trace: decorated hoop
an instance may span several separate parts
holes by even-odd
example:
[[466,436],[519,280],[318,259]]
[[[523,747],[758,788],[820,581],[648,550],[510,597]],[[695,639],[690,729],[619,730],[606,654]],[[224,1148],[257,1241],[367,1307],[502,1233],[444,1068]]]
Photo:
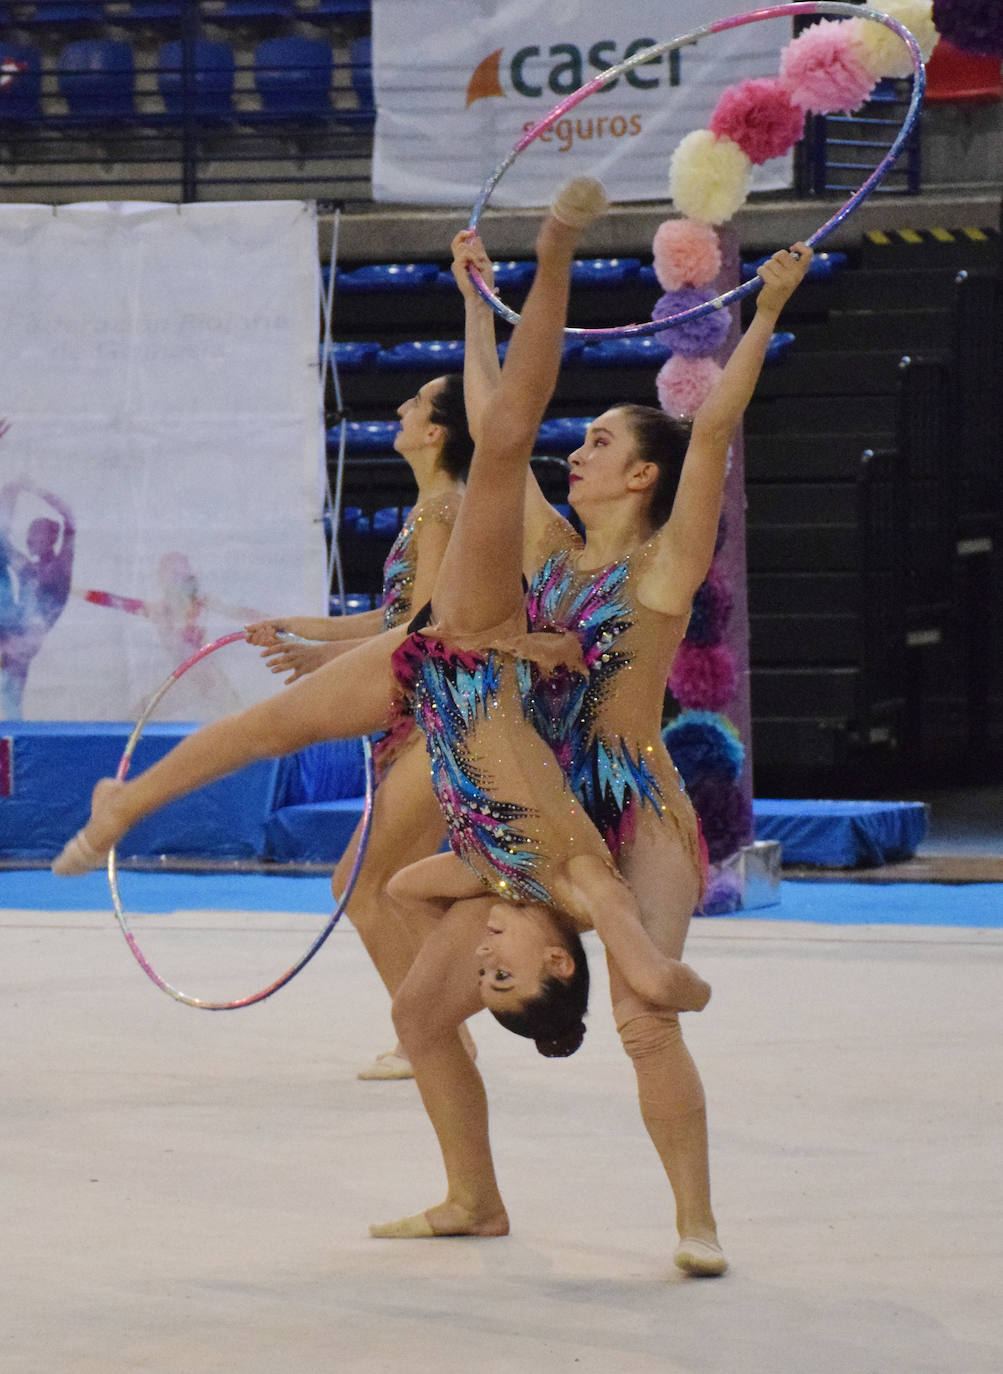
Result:
[[[328,921],[300,959],[266,987],[238,999],[223,1001],[201,999],[181,991],[161,976],[146,957],[129,925],[119,892],[116,849],[112,847],[108,856],[107,870],[115,916],[131,952],[145,973],[156,986],[179,1002],[200,1009],[216,1011],[239,1009],[263,1001],[284,986],[305,967],[323,945],[343,914],[355,885],[365,855],[372,818],[374,779],[371,745],[367,739],[363,741],[366,785],[362,832],[354,861],[344,889]],[[134,750],[151,715],[170,687],[190,669],[209,655],[229,644],[245,640],[244,632],[234,632],[205,645],[173,671],[155,692],[131,731],[115,775],[120,781],[125,778]]]
[[[880,183],[901,152],[918,118],[925,88],[925,72],[921,51],[913,35],[897,20],[878,10],[837,0],[800,0],[717,20],[677,38],[654,45],[603,71],[563,100],[523,135],[486,181],[472,209],[469,229],[476,232],[483,212],[497,184],[521,152],[581,102],[633,68],[716,33],[770,19],[802,15],[831,15],[848,18],[861,18],[884,25],[898,35],[907,48],[913,68],[913,90],[904,120],[888,151],[864,182],[825,223],[804,241],[812,248],[844,221]],[[677,314],[655,321],[601,328],[566,328],[565,334],[587,339],[606,339],[654,334],[725,307],[761,289],[762,280],[757,276],[723,294]],[[490,289],[475,268],[469,268],[471,278],[483,298],[508,322],[515,325],[521,318]]]

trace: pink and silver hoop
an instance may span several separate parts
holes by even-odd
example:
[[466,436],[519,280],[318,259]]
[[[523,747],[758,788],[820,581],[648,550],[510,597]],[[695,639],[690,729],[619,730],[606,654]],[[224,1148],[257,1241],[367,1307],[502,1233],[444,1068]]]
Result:
[[[372,751],[368,740],[364,740],[365,776],[365,798],[362,831],[354,862],[344,889],[325,925],[301,958],[267,986],[246,996],[232,1000],[206,1000],[183,992],[161,976],[146,957],[129,925],[119,891],[116,849],[109,851],[107,869],[115,917],[131,952],[145,973],[157,987],[179,1002],[200,1009],[216,1011],[238,1009],[263,1001],[284,986],[306,966],[323,945],[345,911],[364,859],[372,817],[374,786]],[[154,710],[172,685],[190,669],[209,655],[229,644],[246,641],[243,631],[229,634],[205,645],[174,670],[153,695],[133,727],[116,771],[119,781],[125,778],[135,748]]]
[[[799,0],[714,21],[677,38],[656,44],[605,70],[563,100],[522,137],[486,181],[472,209],[468,228],[477,232],[482,213],[499,181],[521,152],[578,104],[628,71],[662,55],[716,33],[770,19],[807,15],[829,15],[848,18],[861,18],[881,24],[896,33],[908,49],[913,69],[913,90],[904,120],[888,151],[864,182],[825,223],[804,241],[812,248],[844,221],[880,183],[901,152],[918,118],[925,87],[925,70],[920,49],[912,34],[897,20],[878,10],[837,0]],[[755,277],[718,297],[662,320],[602,328],[567,328],[565,334],[586,339],[607,339],[660,333],[673,326],[726,307],[761,289],[761,278]],[[521,318],[489,288],[475,269],[468,269],[479,292],[501,317],[513,325]]]

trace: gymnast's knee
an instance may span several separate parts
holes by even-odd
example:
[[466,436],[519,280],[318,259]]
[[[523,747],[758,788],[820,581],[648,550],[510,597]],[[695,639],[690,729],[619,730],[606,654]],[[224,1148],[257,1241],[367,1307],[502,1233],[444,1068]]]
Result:
[[652,1008],[618,1007],[614,1011],[618,1031],[624,1048],[629,1057],[635,1062],[656,1054],[681,1040],[681,1030],[677,1012]]

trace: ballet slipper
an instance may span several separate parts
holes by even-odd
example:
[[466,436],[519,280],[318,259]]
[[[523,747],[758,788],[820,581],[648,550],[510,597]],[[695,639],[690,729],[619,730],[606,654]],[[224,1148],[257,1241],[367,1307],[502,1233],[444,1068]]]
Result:
[[485,1221],[476,1221],[468,1210],[450,1202],[446,1202],[424,1212],[382,1224],[370,1225],[370,1235],[375,1238],[418,1239],[457,1236],[466,1236],[484,1238],[506,1236],[509,1231],[508,1217],[503,1208]]
[[602,182],[592,177],[579,177],[568,182],[559,189],[551,205],[551,215],[570,228],[582,230],[608,209],[608,199]]
[[691,1237],[685,1237],[679,1242],[674,1255],[674,1262],[677,1267],[692,1276],[707,1277],[722,1275],[728,1269],[728,1262],[720,1246],[716,1243]]
[[387,1080],[406,1080],[415,1077],[410,1060],[394,1051],[379,1053],[371,1064],[357,1073],[357,1078],[364,1081]]
[[372,1224],[369,1228],[370,1236],[374,1238],[394,1238],[403,1239],[432,1238],[440,1234],[433,1229],[425,1213],[420,1213],[416,1215],[404,1217],[384,1224]]
[[81,876],[103,865],[108,858],[108,850],[100,851],[94,849],[87,840],[82,828],[67,843],[51,865],[52,872],[59,876]]

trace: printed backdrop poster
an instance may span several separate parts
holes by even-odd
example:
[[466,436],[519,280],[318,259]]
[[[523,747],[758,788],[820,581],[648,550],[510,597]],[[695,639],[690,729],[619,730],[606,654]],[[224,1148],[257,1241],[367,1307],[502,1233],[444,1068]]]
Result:
[[[407,203],[472,204],[485,181],[526,131],[583,83],[635,53],[742,10],[737,0],[631,0],[630,4],[601,4],[588,0],[373,0],[373,48],[377,115],[373,167],[373,198]],[[493,192],[492,205],[547,205],[557,184],[584,171],[602,177],[616,201],[667,199],[669,157],[684,134],[706,126],[723,88],[745,78],[777,75],[780,52],[791,36],[791,19],[776,19],[713,36],[636,68],[584,101],[521,154]],[[754,170],[753,190],[790,186],[792,161],[789,155]]]
[[[251,616],[294,611],[321,615],[325,607],[325,550],[321,523],[323,431],[318,382],[316,217],[312,205],[273,202],[252,204],[21,206],[0,208],[0,298],[4,303],[0,416],[0,716],[10,719],[132,720],[152,690],[201,644],[235,629]],[[158,719],[209,719],[276,688],[253,649],[237,646],[210,657],[168,692]]]

